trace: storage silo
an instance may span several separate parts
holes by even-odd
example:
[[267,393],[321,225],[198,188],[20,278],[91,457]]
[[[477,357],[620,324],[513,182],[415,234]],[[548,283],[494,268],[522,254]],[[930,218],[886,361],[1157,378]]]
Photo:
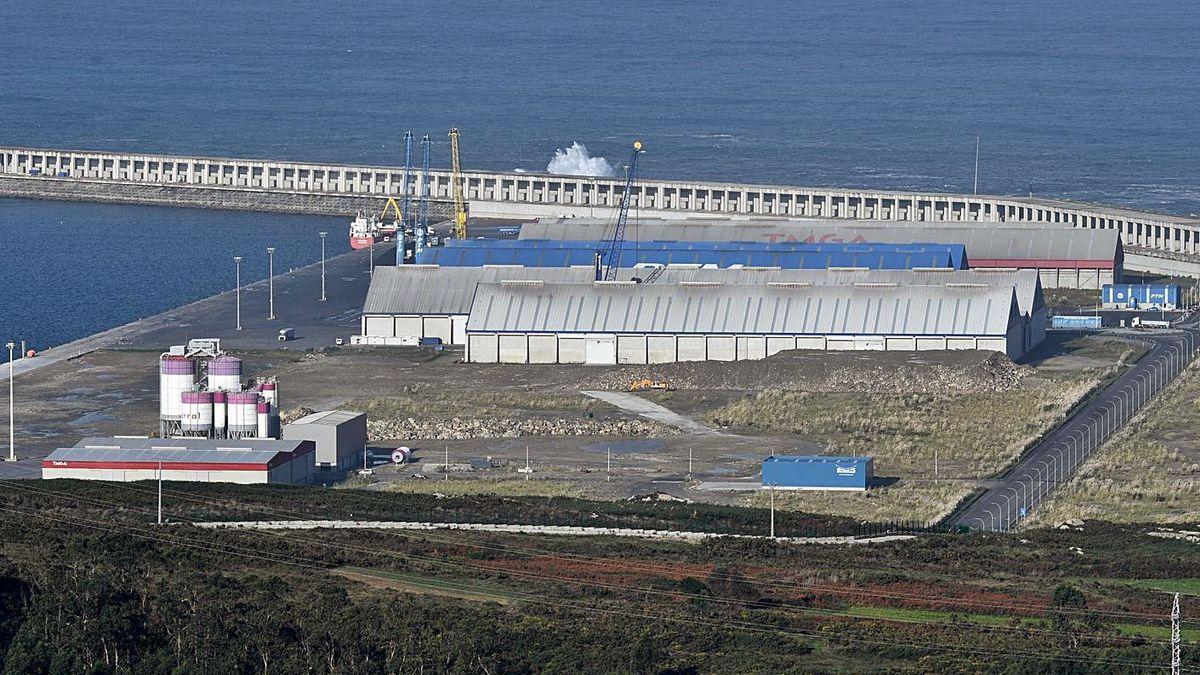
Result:
[[227,435],[227,393],[222,391],[213,392],[213,438],[225,438]]
[[242,390],[242,382],[243,364],[240,358],[229,356],[220,356],[208,361],[208,390],[215,391],[237,392]]
[[176,355],[163,355],[160,359],[160,437],[169,437],[179,434],[183,410],[181,394],[195,389],[196,379],[196,362],[188,357]]
[[277,382],[273,380],[262,383],[261,388],[264,400],[269,404],[267,437],[274,438],[279,438],[281,433],[279,398],[279,392]]
[[250,438],[257,437],[258,426],[257,413],[257,407],[261,399],[260,394],[256,391],[247,391],[245,392],[231,392],[227,394],[227,432],[229,438]]
[[258,438],[270,438],[270,414],[271,404],[265,401],[262,401],[257,404],[257,428],[256,430]]
[[182,410],[180,426],[180,434],[186,436],[205,438],[211,437],[214,423],[213,402],[213,393],[205,391],[186,391],[181,393],[181,406]]

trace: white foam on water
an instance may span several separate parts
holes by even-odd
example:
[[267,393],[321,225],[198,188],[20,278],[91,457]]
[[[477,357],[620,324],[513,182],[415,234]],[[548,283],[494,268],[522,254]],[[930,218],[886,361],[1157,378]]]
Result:
[[557,149],[554,156],[547,165],[547,172],[551,174],[579,176],[614,177],[617,175],[615,168],[603,157],[591,157],[585,145],[574,141],[571,146],[565,149]]

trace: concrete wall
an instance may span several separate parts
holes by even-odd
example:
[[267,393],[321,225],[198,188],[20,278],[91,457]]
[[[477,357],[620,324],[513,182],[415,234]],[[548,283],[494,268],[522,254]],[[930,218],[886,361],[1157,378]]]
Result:
[[469,333],[465,360],[474,363],[585,363],[598,365],[621,364],[647,364],[692,361],[733,361],[761,359],[779,352],[796,349],[862,351],[924,351],[969,350],[997,351],[1017,360],[1027,349],[1032,336],[1037,334],[1036,327],[1023,325],[1014,325],[1007,336],[891,336],[869,335],[826,336],[732,335],[690,335],[594,334],[582,335]]
[[[1052,222],[1068,227],[1119,230],[1125,244],[1150,257],[1161,251],[1200,257],[1200,220],[1053,199],[879,191],[642,179],[635,185],[630,204],[646,215],[743,215],[921,221],[996,222]],[[401,168],[256,160],[2,147],[0,151],[0,175],[32,181],[102,182],[151,185],[319,195],[394,196],[406,191],[416,197],[419,187],[414,176],[405,187]],[[601,215],[618,205],[624,185],[620,179],[555,176],[524,173],[463,172],[465,195],[472,207],[521,218],[552,215]],[[446,201],[452,197],[449,171],[431,171],[430,192],[432,199]],[[1127,264],[1136,270],[1136,260]]]
[[445,344],[463,345],[466,341],[465,327],[466,315],[362,315],[361,320],[361,335],[365,338],[364,343],[371,343],[370,338],[410,338],[417,341],[425,337],[438,337]]

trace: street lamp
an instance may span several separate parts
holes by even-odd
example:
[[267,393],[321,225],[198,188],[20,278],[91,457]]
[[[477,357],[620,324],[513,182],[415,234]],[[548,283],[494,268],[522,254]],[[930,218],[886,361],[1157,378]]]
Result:
[[273,286],[273,255],[275,251],[275,247],[266,247],[269,258],[269,320],[276,320],[274,309]]
[[321,297],[319,300],[323,302],[327,300],[326,293],[326,269],[325,265],[326,261],[326,238],[328,233],[322,230],[319,234],[321,241]]
[[15,450],[15,443],[14,390],[14,352],[15,344],[12,340],[6,343],[9,353],[9,453],[7,461],[12,462],[17,461]]
[[241,304],[240,299],[241,286],[240,279],[240,264],[242,260],[242,256],[234,256],[235,267],[236,299],[236,330],[240,331],[242,328],[240,317]]

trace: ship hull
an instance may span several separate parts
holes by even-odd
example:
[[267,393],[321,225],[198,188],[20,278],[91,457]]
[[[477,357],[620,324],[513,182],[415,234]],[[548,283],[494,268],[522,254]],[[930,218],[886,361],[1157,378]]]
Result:
[[350,247],[355,250],[359,250],[372,247],[377,241],[376,237],[368,236],[356,236],[352,235],[349,239]]

